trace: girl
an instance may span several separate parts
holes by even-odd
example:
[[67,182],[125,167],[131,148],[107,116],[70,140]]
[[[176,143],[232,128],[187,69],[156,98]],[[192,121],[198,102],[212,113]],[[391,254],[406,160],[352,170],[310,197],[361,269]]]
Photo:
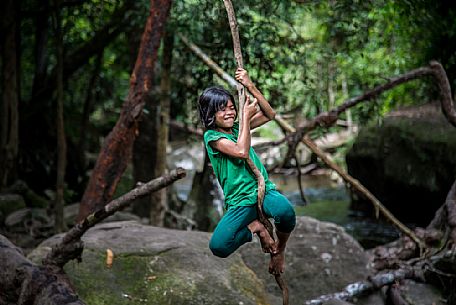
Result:
[[[217,87],[206,88],[200,97],[198,107],[201,120],[206,130],[204,134],[204,141],[212,167],[225,195],[225,206],[226,212],[214,230],[209,246],[214,255],[225,258],[232,253],[244,243],[252,241],[252,235],[256,234],[259,238],[264,252],[271,253],[271,261],[269,265],[269,273],[276,274],[284,272],[284,254],[287,241],[291,232],[295,228],[296,219],[294,210],[290,203],[285,197],[275,190],[275,185],[269,181],[267,172],[251,146],[250,130],[262,125],[274,118],[275,112],[261,93],[254,85],[245,70],[238,68],[234,77],[245,86],[255,97],[251,104],[248,95],[243,111],[244,117],[242,130],[239,134],[239,124],[236,120],[237,112],[233,96],[223,88]],[[265,178],[265,194],[263,208],[267,217],[274,219],[278,240],[276,244],[264,226],[257,219],[257,180],[245,161],[249,156]],[[271,114],[266,117],[265,113]]]

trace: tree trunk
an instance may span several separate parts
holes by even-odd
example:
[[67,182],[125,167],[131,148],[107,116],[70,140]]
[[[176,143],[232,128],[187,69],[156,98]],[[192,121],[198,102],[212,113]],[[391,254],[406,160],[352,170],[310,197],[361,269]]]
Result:
[[[170,32],[166,32],[163,41],[162,70],[160,88],[161,94],[160,99],[158,131],[156,161],[157,161],[154,172],[154,177],[158,177],[164,175],[167,170],[167,150],[169,131],[170,109],[171,101],[170,96],[171,90],[171,70],[172,54],[174,41],[174,37]],[[163,189],[151,194],[151,201],[153,205],[150,216],[151,224],[162,226],[165,226],[165,214],[168,209],[167,196],[167,189]]]
[[54,209],[55,215],[55,228],[57,232],[61,232],[65,231],[64,217],[63,213],[64,209],[64,193],[65,179],[66,157],[67,148],[66,147],[66,140],[64,126],[63,103],[64,96],[63,95],[63,36],[61,24],[60,0],[55,0],[54,2],[56,9],[53,16],[54,22],[54,27],[56,39],[57,51],[57,96],[56,100],[57,106],[56,126],[57,132],[57,168],[56,191],[55,205]]
[[[159,134],[158,117],[159,113],[156,88],[155,88],[154,93],[149,96],[144,107],[145,109],[144,113],[138,125],[139,133],[134,143],[133,150],[133,156],[132,160],[133,166],[133,178],[135,183],[147,181],[154,177],[155,166],[157,165],[158,139]],[[152,224],[152,208],[153,204],[151,195],[136,200],[133,206],[133,212],[137,215],[143,218],[147,218]]]
[[96,58],[93,72],[88,84],[87,91],[86,99],[84,105],[83,112],[81,120],[79,136],[78,149],[78,161],[82,169],[85,169],[87,165],[85,154],[87,147],[87,136],[90,116],[93,110],[95,101],[95,86],[99,80],[100,72],[102,66],[103,60],[103,56],[104,52],[102,51]]
[[[146,181],[164,175],[166,171],[166,149],[168,141],[168,131],[170,104],[169,93],[170,95],[170,73],[173,43],[174,37],[166,32],[163,41],[162,61],[161,70],[160,97],[158,101],[155,100],[155,95],[148,100],[145,107],[149,112],[145,115],[139,125],[139,134],[134,144],[133,161],[134,182],[141,181]],[[158,226],[165,226],[165,214],[168,209],[167,200],[167,190],[163,189],[136,201],[133,208],[134,213],[142,217],[148,218],[151,225]]]
[[327,88],[328,102],[328,106],[327,111],[335,106],[336,92],[335,92],[337,88],[335,85],[335,63],[330,60],[327,64]]
[[120,117],[112,131],[105,140],[86,190],[82,198],[78,218],[79,221],[92,212],[104,206],[112,197],[119,181],[127,165],[131,158],[132,148],[138,129],[138,122],[152,84],[154,64],[156,60],[161,37],[164,29],[164,25],[169,14],[171,4],[171,0],[151,0],[150,14],[147,20],[134,70],[130,79],[130,88],[128,96],[122,108]]
[[[106,25],[95,33],[92,38],[74,49],[69,51],[65,56],[63,62],[64,62],[63,71],[65,77],[69,77],[82,66],[88,63],[90,58],[99,53],[117,37],[121,33],[130,20],[128,12],[132,10],[135,2],[131,0],[127,0],[124,4],[113,12],[111,19]],[[43,101],[48,100],[50,96],[56,88],[57,76],[57,70],[53,69],[49,74],[49,76],[46,81],[40,89],[36,91],[32,98],[33,101]],[[42,105],[34,105],[32,102],[31,107],[39,107]]]
[[49,4],[47,0],[40,1],[44,11],[36,15],[35,24],[35,44],[34,49],[35,69],[32,88],[32,96],[35,96],[38,91],[44,86],[47,76],[47,67],[48,63],[47,46],[48,39],[49,21]]
[[185,206],[182,213],[186,218],[194,220],[196,224],[196,229],[203,231],[210,231],[214,229],[219,220],[219,217],[211,217],[211,212],[213,209],[213,204],[215,197],[214,195],[217,191],[216,186],[211,179],[212,170],[209,166],[209,159],[206,151],[204,159],[204,164],[202,172],[196,172],[193,179],[192,188]]
[[4,0],[2,7],[2,31],[3,31],[1,44],[2,54],[2,104],[0,117],[0,189],[1,189],[16,179],[16,166],[18,151],[18,106],[20,97],[19,92],[19,84],[18,80],[19,76],[18,63],[19,59],[17,56],[19,49],[17,46],[18,24],[21,21],[17,14],[20,10],[20,1]]
[[[54,105],[57,82],[57,75],[55,61],[49,63],[49,54],[55,51],[50,49],[48,44],[47,55],[47,63],[44,59],[43,70],[48,72],[39,82],[34,89],[30,98],[20,103],[19,137],[20,141],[19,150],[19,157],[22,162],[18,163],[18,173],[29,185],[32,189],[43,190],[55,187],[55,175],[47,169],[51,168],[55,169],[56,155],[55,143],[57,135],[55,126]],[[96,32],[92,38],[68,50],[64,53],[63,68],[64,82],[71,78],[76,70],[89,63],[91,58],[96,56],[121,33],[130,20],[132,8],[136,2],[132,0],[125,0],[123,5],[118,7],[112,14],[103,27]],[[78,171],[78,177],[71,181],[66,180],[79,195],[87,185],[87,179],[84,172],[79,169],[79,164],[71,163],[66,169]],[[51,13],[36,7],[37,12],[32,11],[31,15],[40,14],[46,15]],[[70,149],[68,158],[73,158],[72,151],[77,153],[76,149]],[[51,19],[48,18],[49,33],[52,29]],[[69,2],[63,1],[62,6],[68,7]],[[51,1],[47,0],[50,11],[51,9]],[[72,145],[71,141],[67,141],[67,145]],[[83,181],[78,179],[84,177]],[[43,130],[50,131],[44,133]]]

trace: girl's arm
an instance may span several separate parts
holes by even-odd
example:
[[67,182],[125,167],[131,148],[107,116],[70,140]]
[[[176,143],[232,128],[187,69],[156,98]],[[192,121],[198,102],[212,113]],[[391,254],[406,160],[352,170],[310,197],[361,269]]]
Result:
[[276,113],[269,103],[262,94],[256,87],[250,79],[248,75],[247,71],[241,68],[237,68],[235,75],[235,78],[245,86],[249,91],[258,101],[261,110],[256,115],[252,117],[250,124],[251,129],[258,127],[274,119]]
[[237,158],[246,159],[249,157],[249,153],[251,141],[250,130],[251,121],[257,111],[257,103],[256,99],[251,103],[249,103],[249,97],[247,97],[243,112],[244,116],[243,125],[240,132],[238,136],[237,143],[234,142],[225,138],[222,138],[216,141],[213,141],[209,143],[213,148],[227,155]]

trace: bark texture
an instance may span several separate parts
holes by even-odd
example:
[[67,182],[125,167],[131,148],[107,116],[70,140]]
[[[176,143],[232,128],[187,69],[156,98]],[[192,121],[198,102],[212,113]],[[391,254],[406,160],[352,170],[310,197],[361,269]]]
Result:
[[120,117],[113,129],[106,139],[98,158],[87,188],[83,196],[78,217],[78,221],[83,219],[92,212],[103,207],[112,197],[118,183],[127,165],[131,158],[133,142],[137,135],[137,125],[143,109],[147,95],[151,88],[154,64],[156,60],[161,37],[163,33],[165,23],[169,14],[171,4],[171,0],[151,0],[150,14],[147,20],[135,66],[130,79],[130,88],[127,99],[123,105]]

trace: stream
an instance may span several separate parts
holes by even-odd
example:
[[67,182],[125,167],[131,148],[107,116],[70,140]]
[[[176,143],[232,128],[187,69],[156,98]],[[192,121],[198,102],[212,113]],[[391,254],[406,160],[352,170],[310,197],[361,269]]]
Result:
[[[344,184],[334,181],[327,172],[316,175],[303,175],[301,180],[307,204],[304,203],[300,195],[297,179],[295,175],[271,174],[269,177],[272,182],[276,184],[278,190],[286,196],[294,206],[297,215],[313,217],[321,221],[333,222],[341,226],[361,244],[366,249],[392,241],[399,237],[399,232],[390,224],[382,220],[377,220],[350,209],[350,195]],[[192,145],[181,143],[172,143],[173,147],[168,159],[170,169],[179,166],[187,170],[187,176],[173,185],[180,199],[186,201],[190,192],[195,171],[202,169],[203,151],[203,146],[198,144]],[[223,211],[223,198],[218,198],[214,203],[214,207],[220,215]]]

